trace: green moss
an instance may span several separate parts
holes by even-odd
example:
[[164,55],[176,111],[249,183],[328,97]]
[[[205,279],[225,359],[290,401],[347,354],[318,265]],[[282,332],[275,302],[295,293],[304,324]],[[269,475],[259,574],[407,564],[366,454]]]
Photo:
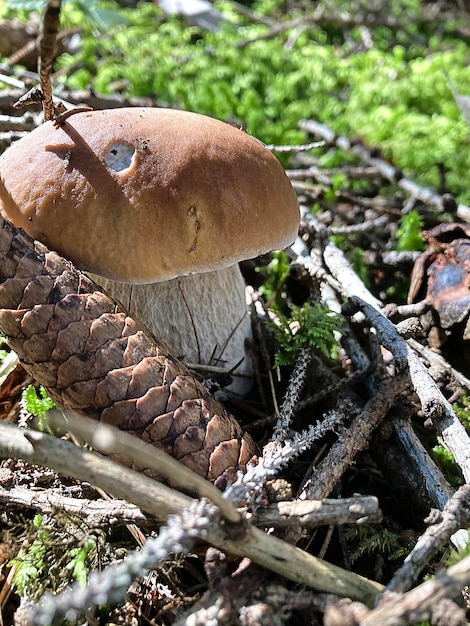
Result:
[[443,471],[449,483],[455,487],[460,487],[463,483],[460,466],[456,462],[452,454],[442,445],[437,445],[432,448],[431,453],[432,458],[436,461]]
[[46,390],[41,386],[37,392],[36,388],[33,385],[29,385],[23,392],[23,401],[24,401],[26,410],[33,415],[42,418],[51,409],[55,407],[55,403],[53,401],[48,395]]
[[332,356],[334,349],[339,345],[334,333],[340,330],[340,321],[330,310],[323,306],[306,303],[301,307],[291,305],[291,314],[288,316],[278,313],[278,323],[272,325],[275,336],[279,344],[279,349],[275,356],[275,366],[289,365],[293,363],[300,349],[307,347],[311,348],[328,357]]
[[457,416],[463,425],[466,430],[470,433],[470,398],[467,392],[463,394],[461,394],[457,401],[452,406]]
[[421,233],[423,226],[423,221],[420,215],[417,211],[411,211],[399,220],[399,227],[396,234],[397,238],[397,242],[396,246],[397,250],[420,251],[424,250],[425,246]]

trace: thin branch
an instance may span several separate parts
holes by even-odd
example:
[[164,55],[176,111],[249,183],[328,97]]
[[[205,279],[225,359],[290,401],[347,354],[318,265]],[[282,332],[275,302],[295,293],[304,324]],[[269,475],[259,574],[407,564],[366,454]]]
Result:
[[122,500],[95,500],[71,497],[52,489],[37,491],[20,487],[15,487],[8,489],[0,487],[0,504],[4,510],[12,506],[31,508],[47,514],[53,514],[59,510],[85,519],[88,526],[92,528],[108,525],[126,524],[143,522],[148,519],[139,508]]
[[442,512],[438,514],[439,521],[430,526],[420,538],[402,565],[395,573],[392,579],[386,587],[386,591],[403,592],[408,590],[440,548],[446,545],[451,535],[461,528],[467,528],[470,524],[470,485],[464,485],[456,492],[446,505]]
[[49,0],[46,6],[43,16],[41,31],[38,42],[39,52],[38,69],[43,97],[43,108],[45,121],[52,120],[54,116],[54,108],[53,104],[51,80],[52,64],[57,51],[57,36],[60,24],[60,18],[61,0]]
[[366,316],[377,331],[382,342],[392,353],[399,369],[407,367],[410,379],[419,398],[424,415],[431,420],[441,436],[444,444],[450,451],[461,468],[466,481],[470,481],[470,458],[468,452],[470,448],[470,439],[449,403],[443,395],[417,355],[399,334],[392,323],[380,312],[381,304],[367,289],[357,276],[341,251],[329,242],[325,247],[324,256],[325,261],[336,280],[342,285],[343,291]]
[[[442,211],[443,207],[450,201],[449,195],[443,196],[437,193],[432,189],[423,187],[406,177],[400,169],[392,165],[383,159],[373,156],[370,149],[360,143],[353,143],[347,137],[339,136],[329,127],[314,120],[302,120],[299,124],[300,128],[312,134],[322,137],[328,144],[333,145],[341,149],[352,153],[366,163],[377,168],[381,175],[386,179],[396,184],[413,198],[419,199],[423,203],[435,207],[438,211]],[[470,207],[463,205],[457,205],[456,210],[457,216],[464,221],[470,222]]]
[[335,411],[331,411],[322,417],[320,421],[300,433],[295,433],[291,439],[286,439],[282,443],[270,442],[264,447],[263,456],[259,458],[256,465],[249,465],[245,474],[241,476],[235,483],[227,488],[224,495],[235,503],[241,503],[260,500],[265,482],[276,474],[290,462],[308,449],[317,441],[340,426],[344,416]]
[[[58,489],[52,488],[36,491],[17,486],[6,488],[0,486],[0,504],[6,510],[13,507],[26,507],[51,515],[58,511],[83,518],[90,528],[145,522],[149,519],[138,507],[123,500],[112,499],[108,500],[68,496],[63,493],[65,486]],[[376,523],[381,521],[382,515],[379,509],[377,498],[369,495],[341,499],[326,499],[319,501],[284,501],[259,507],[252,513],[251,522],[258,527],[273,526],[277,528],[296,525],[313,528],[317,526],[358,523]]]
[[[459,599],[465,586],[470,584],[470,556],[466,556],[462,561],[451,567],[438,573],[435,577],[403,595],[385,599],[360,622],[360,626],[375,626],[379,624],[389,626],[405,626],[432,619],[434,614],[440,613],[439,606],[442,602],[447,603],[449,599]],[[439,622],[433,620],[433,623],[447,624],[445,626],[463,626],[467,624],[464,611],[453,605],[452,618],[449,605],[445,604],[446,609]]]
[[291,422],[302,391],[313,356],[312,350],[308,347],[302,349],[298,355],[296,361],[289,383],[272,438],[273,441],[280,445],[287,438]]
[[465,376],[453,367],[446,361],[442,355],[437,353],[413,339],[409,339],[408,342],[412,349],[419,354],[430,363],[430,365],[441,369],[447,373],[460,385],[461,385],[470,391],[470,379]]
[[313,476],[304,488],[301,498],[306,500],[313,499],[321,499],[329,494],[351,464],[358,453],[368,448],[372,433],[402,393],[403,381],[401,377],[385,378],[380,384],[375,396],[368,401],[360,415],[354,419],[350,426],[340,435],[337,441],[330,449],[326,457],[316,469]]
[[191,499],[148,477],[116,463],[100,455],[78,447],[68,442],[34,431],[21,430],[11,424],[0,422],[0,458],[21,458],[29,463],[51,468],[62,474],[96,485],[118,498],[125,499],[153,515],[159,520],[163,521],[172,513],[179,513],[190,504]]
[[378,523],[383,518],[378,507],[378,500],[372,496],[357,496],[351,498],[337,499],[281,501],[277,503],[259,507],[253,513],[252,521],[255,525],[267,527],[272,526],[277,528],[293,526],[309,527],[310,528],[322,525],[332,525],[356,523]]
[[296,153],[308,151],[313,149],[317,149],[325,146],[326,145],[324,141],[317,141],[313,142],[310,142],[306,144],[294,145],[282,145],[266,144],[266,146],[270,151],[280,153]]
[[204,501],[194,501],[178,515],[169,517],[167,526],[161,529],[158,538],[147,540],[139,552],[133,552],[123,561],[111,564],[103,572],[95,571],[90,574],[86,588],[76,582],[65,591],[57,595],[45,594],[37,605],[28,605],[19,611],[22,623],[28,626],[48,626],[66,618],[68,622],[77,623],[79,618],[92,612],[95,607],[105,604],[114,604],[122,600],[134,579],[144,575],[172,553],[186,553],[192,549],[196,540],[206,538],[211,527],[220,523],[216,508]]
[[273,39],[288,30],[293,30],[319,24],[336,24],[343,28],[351,28],[355,26],[376,27],[384,26],[394,29],[399,29],[411,24],[426,24],[430,22],[434,23],[442,21],[456,23],[457,18],[454,12],[437,11],[432,7],[428,10],[422,10],[410,14],[405,17],[392,15],[387,11],[382,12],[369,10],[365,13],[358,7],[354,10],[332,10],[328,6],[318,5],[313,11],[304,13],[302,17],[271,25],[267,31],[255,37],[237,43],[236,47],[241,48],[261,40]]

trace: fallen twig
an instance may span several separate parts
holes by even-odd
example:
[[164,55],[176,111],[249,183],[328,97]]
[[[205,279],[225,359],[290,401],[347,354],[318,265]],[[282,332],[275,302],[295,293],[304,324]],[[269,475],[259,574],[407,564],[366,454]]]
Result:
[[[414,589],[404,594],[390,597],[384,597],[377,607],[363,615],[358,623],[362,626],[407,626],[428,620],[435,624],[444,624],[448,626],[466,626],[467,622],[464,610],[455,604],[452,599],[457,600],[461,595],[463,588],[470,583],[470,556],[466,556],[462,561],[451,567],[438,573],[433,579],[423,583]],[[325,614],[325,624],[329,623]]]
[[0,503],[4,511],[13,506],[31,508],[46,514],[52,514],[58,511],[64,511],[69,514],[78,516],[84,519],[89,528],[93,528],[111,525],[137,523],[147,521],[147,518],[138,507],[122,500],[94,500],[67,496],[57,490],[49,489],[41,491],[35,491],[21,487],[15,487],[8,489],[0,487]]
[[313,355],[312,350],[307,347],[301,350],[296,360],[295,366],[290,379],[289,384],[272,437],[273,442],[280,444],[288,437],[290,425],[304,385]]
[[386,591],[403,592],[409,589],[432,558],[440,548],[446,545],[451,535],[461,528],[467,528],[470,524],[470,486],[464,484],[453,496],[446,505],[442,512],[437,515],[431,515],[431,519],[438,518],[426,531],[420,538],[402,565],[395,573],[392,579],[386,587]]
[[333,525],[355,523],[377,523],[381,521],[382,516],[378,508],[378,502],[376,498],[371,496],[358,496],[353,498],[335,499],[284,501],[259,507],[253,513],[253,523],[259,526],[273,526],[277,528],[293,526],[312,527],[323,525]]
[[[149,518],[144,514],[140,508],[123,500],[112,499],[110,500],[73,497],[64,494],[64,486],[59,489],[52,488],[41,490],[33,490],[18,486],[6,488],[0,486],[0,502],[4,509],[15,507],[24,507],[34,509],[50,515],[59,511],[82,518],[90,528],[147,522]],[[310,528],[322,525],[331,525],[361,523],[376,523],[381,521],[382,516],[378,506],[378,499],[372,496],[358,496],[344,499],[326,499],[319,501],[284,501],[259,507],[251,515],[251,523],[260,527],[274,527],[279,528],[297,525]]]
[[404,18],[400,16],[396,16],[387,11],[368,11],[364,13],[359,10],[350,11],[332,9],[328,6],[319,5],[312,11],[305,12],[300,18],[294,19],[270,25],[269,30],[255,37],[237,43],[236,48],[242,48],[256,41],[272,39],[286,31],[306,27],[317,24],[336,24],[343,28],[348,29],[355,26],[368,27],[374,27],[385,26],[389,28],[398,29],[411,23],[420,24],[434,23],[438,21],[457,23],[458,19],[455,13],[449,11],[445,12],[441,10],[437,11],[432,5],[429,9],[411,13]]
[[381,381],[375,396],[368,401],[360,415],[354,419],[350,426],[341,433],[337,441],[330,449],[327,455],[316,469],[313,476],[304,487],[301,499],[321,499],[329,494],[351,464],[358,453],[369,446],[371,434],[401,394],[403,383],[400,377],[393,378],[389,377]]
[[[328,143],[353,154],[369,165],[376,167],[384,178],[396,184],[413,198],[418,199],[424,203],[432,206],[441,212],[445,205],[452,201],[448,195],[444,197],[433,190],[429,188],[424,188],[405,176],[400,169],[392,165],[383,159],[373,156],[370,149],[360,143],[353,143],[347,137],[339,136],[329,127],[314,120],[302,120],[299,124],[300,128],[314,135],[321,137]],[[457,216],[464,221],[470,222],[470,207],[463,205],[459,205],[455,207]]]
[[470,391],[470,380],[460,372],[453,367],[446,361],[442,355],[437,353],[429,348],[424,346],[414,339],[408,339],[408,342],[412,349],[422,356],[429,364],[442,370],[448,374],[460,385],[461,385]]
[[470,481],[470,438],[449,403],[445,398],[415,352],[398,333],[393,325],[381,312],[381,306],[377,299],[365,288],[340,250],[330,242],[325,247],[324,255],[325,261],[336,280],[342,285],[343,291],[360,308],[377,330],[381,339],[392,353],[399,368],[403,368],[407,365],[410,379],[419,398],[424,415],[431,420],[441,436],[444,444],[451,452],[461,468],[466,481]]
[[122,600],[134,579],[145,574],[174,552],[187,553],[198,539],[205,539],[212,526],[218,524],[217,509],[203,501],[193,501],[181,514],[170,517],[167,526],[161,529],[158,538],[148,540],[139,552],[134,552],[123,561],[112,564],[101,572],[95,571],[89,575],[88,583],[85,587],[76,583],[58,595],[44,594],[37,605],[28,604],[19,609],[17,616],[25,626],[48,626],[66,618],[68,623],[77,623],[79,618],[90,613],[96,606],[115,603]]

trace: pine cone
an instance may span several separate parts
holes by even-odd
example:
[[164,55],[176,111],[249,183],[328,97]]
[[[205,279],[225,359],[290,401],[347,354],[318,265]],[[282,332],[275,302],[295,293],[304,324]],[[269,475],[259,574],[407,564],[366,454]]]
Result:
[[256,446],[251,438],[219,403],[215,401],[182,364],[169,354],[167,348],[127,314],[123,306],[105,294],[103,290],[66,260],[33,240],[0,217],[0,329],[26,369],[44,387],[59,406],[118,427],[164,450],[201,475],[213,480],[223,477],[233,478],[256,453]]

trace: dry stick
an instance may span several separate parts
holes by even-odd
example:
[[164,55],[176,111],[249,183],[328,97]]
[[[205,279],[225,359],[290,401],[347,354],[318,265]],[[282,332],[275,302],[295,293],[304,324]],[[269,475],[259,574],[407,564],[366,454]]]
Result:
[[[411,466],[417,478],[416,483],[424,486],[435,506],[442,509],[452,494],[452,490],[439,469],[431,459],[411,427],[407,420],[395,418],[393,422],[399,444],[404,450],[411,462]],[[334,270],[338,277],[339,281],[314,264],[310,257],[299,257],[298,262],[303,264],[312,277],[321,278],[324,283],[331,285],[334,290],[346,297],[357,292],[373,304],[380,305],[379,301],[372,297],[344,257],[339,252],[335,256]],[[348,343],[348,350],[359,369],[366,370],[369,365],[369,361],[362,348],[354,341],[352,336],[345,336]],[[317,232],[320,227],[313,216],[301,206],[302,220]],[[454,537],[454,543],[460,546],[464,544],[463,538]],[[375,393],[375,389],[370,380],[365,383],[369,385],[371,393]]]
[[[436,506],[442,508],[452,492],[438,468],[434,464],[405,420],[401,420],[402,426],[396,428],[399,438],[403,438],[404,446],[415,462],[418,473],[423,479],[433,497]],[[322,269],[315,266],[310,258],[299,258],[299,262],[303,263],[310,274],[315,277],[319,277],[336,291],[346,297],[353,293],[359,293],[373,304],[380,305],[379,301],[372,297],[344,257],[339,252],[335,256],[334,268],[341,281],[333,278]],[[352,356],[359,369],[365,371],[369,365],[369,361],[363,350],[351,336],[347,336],[348,343],[348,351]],[[302,218],[310,228],[317,230],[318,226],[310,213],[302,212]]]
[[85,519],[87,526],[93,528],[121,524],[133,524],[149,520],[138,507],[123,500],[92,500],[85,498],[78,498],[67,496],[57,490],[51,489],[35,491],[21,487],[6,488],[0,487],[0,507],[3,511],[12,506],[31,508],[46,514],[51,515],[59,511],[64,511],[69,514]]
[[[18,486],[6,488],[0,486],[0,504],[5,511],[9,507],[31,508],[50,515],[60,511],[85,519],[87,525],[91,528],[148,522],[148,518],[139,507],[122,500],[110,500],[82,498],[64,495],[63,488],[34,491]],[[256,526],[281,528],[291,526],[314,527],[322,525],[331,525],[361,523],[379,523],[382,519],[377,498],[370,496],[359,496],[340,500],[326,499],[319,501],[286,501],[258,507],[251,515],[250,521]]]
[[412,14],[405,19],[390,14],[386,12],[368,12],[364,14],[359,11],[333,10],[320,5],[312,11],[305,12],[301,17],[270,25],[269,30],[253,38],[247,39],[237,43],[236,48],[242,48],[254,42],[275,38],[287,30],[303,28],[320,23],[335,24],[347,29],[355,26],[370,27],[386,26],[390,28],[398,29],[411,23],[418,24],[440,21],[456,23],[457,19],[455,12],[437,12],[433,9]]
[[48,626],[59,623],[66,619],[67,623],[77,624],[82,616],[87,616],[94,612],[93,609],[101,605],[112,605],[123,600],[133,580],[143,576],[176,553],[187,553],[192,549],[196,541],[205,539],[209,530],[220,523],[216,508],[205,501],[196,500],[179,515],[170,516],[166,526],[161,529],[158,537],[147,540],[140,550],[128,554],[125,560],[114,562],[103,570],[91,572],[88,578],[88,584],[84,587],[76,583],[57,595],[45,592],[38,604],[24,604],[15,612],[15,621],[26,626]]
[[[442,510],[453,495],[453,491],[439,468],[432,459],[414,431],[409,419],[403,418],[395,415],[392,422],[399,448],[402,450],[404,463],[410,478],[409,484],[414,484],[415,490],[424,490],[421,499],[427,502],[431,501],[431,505]],[[468,542],[468,537],[458,533],[452,538],[454,545],[464,547]]]
[[[266,144],[266,146],[270,151],[280,153],[295,153],[308,151],[314,149],[326,146],[324,141],[316,141],[314,142],[310,142],[306,144],[296,145],[280,145]],[[289,172],[286,173],[290,176]]]
[[[422,584],[403,595],[396,598],[384,598],[377,608],[369,612],[367,616],[360,621],[360,626],[405,626],[432,619],[434,613],[438,613],[440,604],[451,599],[457,599],[461,596],[462,590],[465,586],[470,584],[470,556],[466,556],[462,561],[451,567],[438,573],[433,579]],[[463,610],[455,606],[452,620],[449,613],[440,616],[441,621],[433,621],[433,623],[446,624],[446,626],[465,626],[467,622]],[[447,611],[450,605],[446,605]]]
[[43,108],[45,121],[53,120],[54,112],[51,81],[50,77],[51,75],[53,61],[57,51],[57,36],[60,24],[60,18],[61,0],[48,0],[43,16],[41,31],[38,41],[39,52],[38,65],[38,69],[43,97]]
[[447,373],[450,373],[451,377],[460,385],[464,387],[470,392],[470,380],[460,372],[453,367],[444,359],[442,355],[435,352],[428,347],[424,346],[414,339],[407,339],[408,342],[411,348],[419,354],[430,363],[431,366],[435,366]]
[[470,526],[470,485],[463,485],[451,498],[439,516],[441,518],[438,523],[431,525],[420,538],[402,565],[395,573],[392,579],[387,586],[385,591],[407,591],[417,579],[420,574],[439,549],[445,546],[453,533],[462,528]]
[[[376,329],[380,338],[394,354],[398,351],[398,362],[404,366],[403,351],[406,350],[410,378],[422,404],[423,412],[440,424],[448,446],[463,469],[468,467],[468,437],[461,424],[414,351],[410,347],[398,334],[391,323],[377,308],[377,301],[364,287],[340,251],[333,244],[328,244],[325,250],[325,259],[332,272],[346,290],[345,294],[353,300],[369,318]],[[440,470],[429,456],[407,420],[396,418],[392,422],[399,445],[403,448],[419,479],[418,483],[424,486],[436,507],[442,509],[452,495],[452,491]],[[459,547],[464,547],[468,542],[468,535],[463,531],[459,531],[452,536],[453,543]],[[355,297],[353,293],[357,290],[358,281],[360,298]]]
[[[12,425],[0,423],[0,457],[22,458],[30,463],[52,467],[59,472],[79,479],[88,481],[120,498],[126,499],[160,519],[166,519],[170,513],[180,514],[193,503],[193,499],[188,497],[95,453],[84,450],[69,443],[35,431],[21,431]],[[314,557],[256,528],[224,525],[210,528],[207,534],[207,541],[213,545],[236,555],[246,557],[267,568],[298,583],[307,585],[316,589],[359,600],[372,606],[375,596],[383,589],[381,585]]]
[[403,380],[399,377],[394,378],[384,378],[379,385],[376,395],[367,402],[362,412],[340,436],[316,470],[314,475],[307,484],[302,495],[302,499],[321,499],[329,494],[353,461],[357,454],[369,446],[371,434],[400,396],[402,390]]
[[[383,159],[372,156],[370,149],[360,143],[352,143],[347,137],[339,136],[329,127],[314,120],[302,120],[299,124],[300,128],[310,133],[321,137],[328,143],[341,149],[352,153],[368,164],[376,167],[382,176],[388,180],[395,183],[412,197],[418,199],[424,203],[433,206],[440,211],[444,208],[444,202],[443,197],[431,189],[421,187],[410,179],[404,176],[402,171],[384,160]],[[470,223],[470,207],[463,205],[458,205],[456,211],[459,218]]]
[[272,439],[276,443],[280,444],[288,437],[290,425],[304,385],[313,356],[312,350],[308,347],[301,349],[298,355],[296,361],[285,396],[273,434]]
[[444,444],[450,451],[461,468],[466,481],[470,483],[470,439],[449,403],[445,398],[419,359],[417,355],[398,333],[393,325],[380,311],[380,305],[372,294],[366,288],[354,272],[341,251],[329,242],[325,247],[324,254],[325,261],[333,275],[343,287],[348,297],[352,298],[374,325],[381,340],[384,344],[393,354],[397,362],[398,367],[405,367],[405,360],[408,366],[410,379],[421,403],[424,415],[431,420],[441,436]]
[[141,474],[107,459],[99,454],[87,451],[65,441],[34,431],[21,430],[11,424],[0,422],[0,458],[20,458],[32,464],[36,464],[51,468],[60,473],[88,482],[132,503],[155,516],[158,520],[164,521],[170,513],[179,513],[190,504],[191,498],[175,491]]
[[323,415],[322,419],[299,433],[294,433],[292,437],[285,440],[281,443],[270,442],[264,446],[262,457],[258,459],[256,464],[249,464],[245,474],[240,473],[237,481],[226,489],[223,495],[236,503],[253,502],[257,504],[263,499],[263,487],[268,479],[278,474],[281,469],[304,452],[312,447],[314,443],[326,435],[337,430],[344,417],[340,412],[331,411]]
[[337,499],[281,501],[277,503],[259,507],[253,512],[252,522],[256,525],[266,527],[273,526],[277,528],[290,526],[315,527],[321,525],[335,525],[349,523],[378,523],[383,519],[378,506],[378,500],[373,496],[358,496],[351,498]]
[[[75,91],[61,91],[60,97],[56,96],[56,100],[61,103],[67,108],[71,108],[77,106],[87,105],[94,109],[113,108],[122,108],[128,106],[137,106],[148,107],[156,105],[151,98],[138,97],[126,98],[116,94],[104,96],[93,93],[89,91]],[[15,99],[19,103],[24,94],[26,87],[25,82],[17,81],[17,89],[21,90],[20,92],[12,90],[0,90],[0,110],[7,112],[12,112],[16,104]],[[37,75],[33,74],[28,81],[37,80]],[[1,74],[0,76],[0,82],[4,82]]]

